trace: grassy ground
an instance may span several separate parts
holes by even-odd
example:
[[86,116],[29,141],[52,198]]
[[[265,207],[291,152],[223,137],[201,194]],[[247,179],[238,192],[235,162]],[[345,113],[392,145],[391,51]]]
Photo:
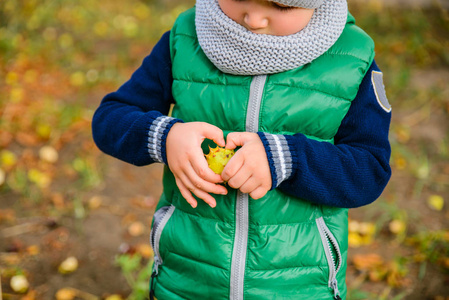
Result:
[[[177,15],[189,5],[178,6],[176,1],[105,1],[3,0],[0,5],[0,269],[2,294],[4,299],[119,299],[143,299],[148,283],[148,265],[152,259],[152,251],[148,248],[149,223],[161,190],[160,178],[161,166],[137,168],[105,156],[97,150],[91,139],[90,120],[103,95],[116,89],[139,65],[163,32],[169,29]],[[376,61],[383,71],[387,94],[393,107],[393,120],[391,132],[393,178],[381,198],[372,205],[350,211],[350,246],[348,275],[349,299],[449,299],[449,210],[446,203],[449,198],[449,87],[449,12],[439,7],[416,8],[384,6],[380,1],[371,0],[362,3],[349,3],[356,22],[376,40]],[[23,293],[14,292],[10,284],[18,276],[25,277],[30,286]],[[60,269],[62,261],[73,256],[78,264],[71,273]]]

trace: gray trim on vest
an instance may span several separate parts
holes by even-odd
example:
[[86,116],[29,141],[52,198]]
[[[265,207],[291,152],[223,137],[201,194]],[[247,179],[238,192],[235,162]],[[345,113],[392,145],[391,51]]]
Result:
[[321,6],[316,9],[308,25],[298,33],[286,36],[278,36],[253,33],[227,16],[221,9],[217,0],[197,0],[195,23],[199,44],[208,58],[217,68],[223,72],[238,75],[256,75],[277,73],[297,68],[310,62],[323,54],[337,41],[345,26],[347,19],[347,5],[346,0],[325,0]]

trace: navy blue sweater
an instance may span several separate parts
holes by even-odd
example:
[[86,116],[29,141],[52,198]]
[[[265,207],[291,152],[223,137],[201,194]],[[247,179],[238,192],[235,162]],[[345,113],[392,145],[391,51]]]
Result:
[[[282,153],[292,157],[292,169],[287,178],[279,177],[279,163],[272,151],[270,134],[258,133],[266,149],[272,176],[273,188],[277,188],[288,194],[299,197],[318,204],[349,208],[358,207],[371,203],[379,197],[388,182],[391,175],[389,160],[391,151],[388,136],[391,114],[382,104],[387,99],[382,97],[384,85],[373,79],[372,74],[381,72],[374,61],[361,84],[357,94],[335,137],[335,144],[312,140],[300,133],[291,136],[286,135],[281,138],[285,141]],[[166,116],[174,100],[171,93],[172,79],[169,45],[169,32],[166,32],[130,79],[115,92],[106,95],[94,115],[92,126],[94,139],[98,147],[107,154],[132,164],[142,166],[157,162],[167,163],[165,151],[165,142],[167,134],[174,123],[183,121]]]

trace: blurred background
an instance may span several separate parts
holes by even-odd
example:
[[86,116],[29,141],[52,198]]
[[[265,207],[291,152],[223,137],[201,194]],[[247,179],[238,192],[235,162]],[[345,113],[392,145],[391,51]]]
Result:
[[[93,113],[105,94],[115,90],[126,81],[165,31],[169,30],[178,14],[193,5],[193,1],[165,0],[89,1],[85,0],[0,0],[0,263],[1,299],[146,299],[153,254],[148,241],[151,219],[161,191],[161,164],[138,168],[104,155],[95,146],[91,137],[90,124]],[[349,299],[418,299],[449,300],[449,198],[449,1],[349,0],[349,6],[358,23],[376,41],[376,61],[383,71],[388,99],[394,108],[391,135],[393,176],[383,195],[374,203],[366,207],[350,210],[348,276]]]

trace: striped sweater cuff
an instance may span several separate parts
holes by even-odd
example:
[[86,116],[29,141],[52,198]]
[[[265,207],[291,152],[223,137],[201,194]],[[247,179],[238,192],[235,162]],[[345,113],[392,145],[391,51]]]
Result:
[[272,189],[277,187],[285,180],[291,177],[293,172],[292,154],[289,147],[286,137],[283,135],[277,135],[261,132],[257,132],[262,141],[264,145],[267,155],[272,177]]
[[166,116],[159,116],[150,124],[148,132],[148,152],[152,160],[156,162],[161,162],[167,164],[166,151],[165,152],[166,143],[166,139],[169,131],[174,124],[178,122],[182,122],[181,120]]

